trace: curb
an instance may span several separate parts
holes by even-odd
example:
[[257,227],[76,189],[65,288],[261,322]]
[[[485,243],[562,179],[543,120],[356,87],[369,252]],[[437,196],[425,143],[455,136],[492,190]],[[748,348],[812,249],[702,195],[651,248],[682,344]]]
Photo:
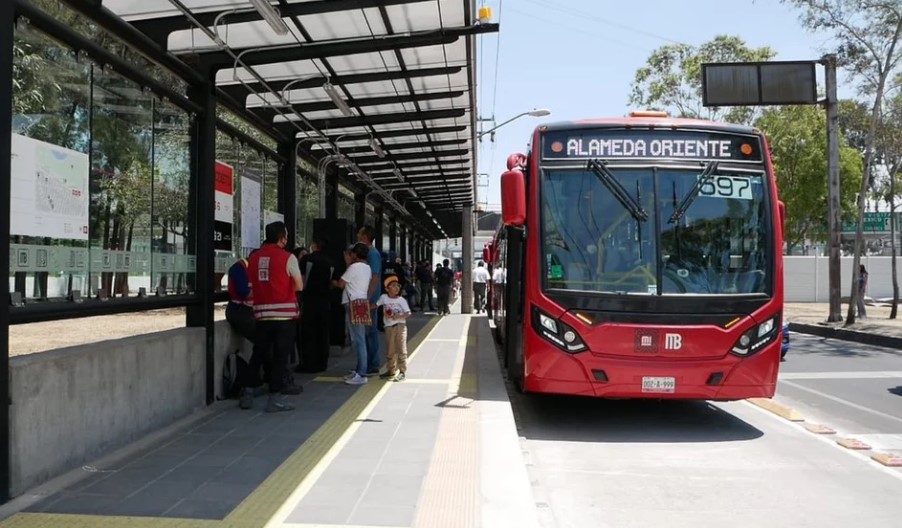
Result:
[[789,322],[789,331],[822,337],[860,343],[870,345],[891,348],[902,349],[902,337],[896,337],[878,334],[869,333],[841,328],[816,324],[795,323]]

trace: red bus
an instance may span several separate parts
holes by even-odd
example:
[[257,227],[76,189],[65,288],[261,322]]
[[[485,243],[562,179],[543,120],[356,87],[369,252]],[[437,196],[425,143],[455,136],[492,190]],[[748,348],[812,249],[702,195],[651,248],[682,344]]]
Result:
[[762,133],[749,127],[698,120],[673,119],[660,112],[636,112],[625,118],[579,121],[539,126],[532,136],[529,154],[512,154],[501,180],[503,224],[485,253],[492,267],[491,322],[503,350],[508,375],[522,391],[616,398],[657,398],[731,400],[774,395],[780,358],[783,298],[782,235],[783,204],[779,202],[768,146]]

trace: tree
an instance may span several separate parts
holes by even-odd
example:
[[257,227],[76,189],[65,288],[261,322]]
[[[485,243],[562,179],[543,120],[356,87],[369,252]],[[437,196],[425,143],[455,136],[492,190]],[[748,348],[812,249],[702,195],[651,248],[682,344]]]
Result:
[[851,72],[858,81],[862,93],[873,97],[864,155],[864,172],[858,196],[858,216],[853,261],[853,273],[849,306],[845,324],[853,324],[855,320],[855,308],[859,293],[858,282],[865,202],[870,183],[874,161],[874,146],[888,80],[898,68],[902,59],[899,46],[902,35],[902,3],[882,0],[784,0],[802,11],[801,20],[805,26],[814,31],[826,31],[832,33],[836,42],[835,53],[839,64]]
[[714,39],[699,46],[684,44],[665,45],[655,50],[644,65],[636,71],[629,100],[630,104],[645,108],[669,111],[673,116],[727,121],[742,124],[749,124],[754,121],[755,111],[752,107],[707,108],[702,106],[701,63],[715,62],[766,61],[777,55],[770,47],[750,48],[741,38],[734,36],[718,35]]
[[[786,106],[765,110],[755,124],[768,138],[775,168],[775,173],[781,200],[786,204],[786,214],[784,238],[788,251],[807,240],[825,240],[827,227],[824,220],[827,207],[826,116],[819,108],[808,106]],[[851,216],[855,205],[854,194],[862,176],[861,157],[857,150],[847,146],[843,140],[840,147],[840,167],[842,187],[842,209],[846,216]]]
[[[896,319],[898,312],[899,290],[896,265],[897,261],[896,230],[896,198],[899,191],[898,180],[902,174],[902,94],[897,90],[894,95],[888,98],[884,118],[880,124],[878,136],[876,140],[877,150],[882,154],[883,164],[887,171],[887,178],[882,190],[883,197],[890,207],[891,268],[893,293],[892,307],[889,318]],[[902,86],[902,75],[896,77],[895,86]]]

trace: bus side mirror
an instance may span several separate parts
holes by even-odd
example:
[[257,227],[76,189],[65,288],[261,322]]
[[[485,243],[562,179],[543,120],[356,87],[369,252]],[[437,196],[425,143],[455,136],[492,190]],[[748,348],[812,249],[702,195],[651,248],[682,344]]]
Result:
[[526,216],[526,199],[525,178],[523,173],[519,170],[509,170],[501,175],[502,222],[507,226],[521,226],[525,224]]

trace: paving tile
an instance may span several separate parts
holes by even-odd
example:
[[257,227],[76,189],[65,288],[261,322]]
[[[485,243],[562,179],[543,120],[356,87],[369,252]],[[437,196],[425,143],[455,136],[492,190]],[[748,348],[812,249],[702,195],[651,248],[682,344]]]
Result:
[[415,518],[416,511],[415,507],[406,507],[387,503],[386,505],[378,506],[374,506],[358,507],[349,518],[347,524],[365,526],[411,526]]
[[169,517],[193,519],[223,519],[234,509],[231,503],[225,501],[215,500],[205,500],[185,499],[164,513],[164,517]]
[[252,492],[258,486],[259,482],[219,482],[213,481],[205,484],[189,495],[187,500],[220,501],[231,503],[233,509]]
[[149,481],[154,479],[155,476],[142,471],[123,474],[121,473],[116,473],[89,486],[83,488],[82,492],[87,494],[96,495],[103,495],[123,498],[145,486]]
[[112,508],[120,502],[122,498],[106,495],[73,494],[62,497],[44,512],[51,513],[88,514],[102,514]]

